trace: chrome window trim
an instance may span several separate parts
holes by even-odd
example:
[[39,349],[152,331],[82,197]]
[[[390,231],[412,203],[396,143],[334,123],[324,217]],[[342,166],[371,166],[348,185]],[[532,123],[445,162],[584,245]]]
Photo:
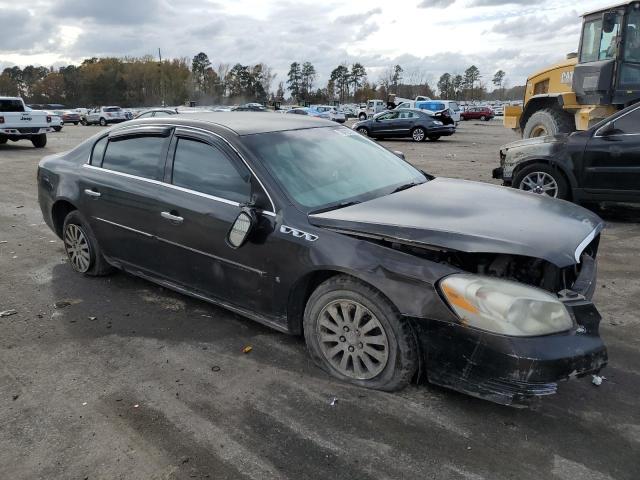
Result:
[[135,229],[118,223],[114,222],[98,217],[92,217],[99,221],[118,227],[138,234],[142,235],[149,238],[153,238],[153,235],[146,232]]
[[[237,149],[227,140],[222,136],[214,132],[202,128],[185,125],[181,125],[173,123],[150,123],[143,126],[168,126],[201,132],[215,137],[221,140],[235,152],[252,174],[258,181],[260,185],[266,194],[272,207],[272,211],[265,210],[260,213],[276,217],[276,211],[275,204],[270,194],[259,177]],[[187,192],[207,196],[207,194],[187,189],[183,189]],[[135,128],[139,125],[127,125],[122,129]],[[90,155],[88,159],[83,166],[89,165],[91,159]],[[161,185],[174,186],[164,182],[160,182]],[[143,177],[134,177],[145,180],[150,180]],[[220,199],[225,202],[231,202],[230,200]],[[214,125],[224,127],[224,125],[214,124]],[[209,196],[215,199],[219,199],[218,197]],[[231,204],[235,204],[240,205],[236,201]],[[99,170],[108,170],[100,167]]]
[[[238,202],[192,190],[160,181],[117,171],[99,167],[97,167],[87,164],[83,164],[82,167],[104,172],[153,184],[180,191],[219,202],[239,207],[242,205]],[[275,217],[275,213],[268,211],[260,211],[262,214]]]

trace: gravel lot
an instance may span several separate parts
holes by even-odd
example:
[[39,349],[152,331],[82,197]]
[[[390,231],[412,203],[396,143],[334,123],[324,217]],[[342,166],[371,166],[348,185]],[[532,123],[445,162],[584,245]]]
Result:
[[[0,310],[15,309],[19,313],[0,319],[0,477],[8,479],[167,479],[179,478],[406,479],[431,478],[480,480],[515,479],[640,479],[640,278],[640,207],[607,206],[599,211],[608,224],[601,243],[599,283],[595,300],[604,318],[600,331],[609,348],[610,362],[603,385],[596,387],[587,378],[562,384],[558,394],[525,411],[503,407],[428,385],[417,385],[395,394],[368,391],[336,382],[311,364],[302,339],[284,335],[205,303],[176,294],[123,273],[95,280],[74,274],[65,259],[61,241],[42,223],[35,187],[36,166],[42,155],[66,150],[101,128],[69,126],[50,136],[47,148],[37,151],[27,141],[0,146]],[[497,122],[464,122],[455,136],[433,143],[383,142],[395,150],[404,151],[409,161],[436,175],[490,181],[499,145],[517,138]],[[254,348],[248,355],[241,352],[248,344]]]

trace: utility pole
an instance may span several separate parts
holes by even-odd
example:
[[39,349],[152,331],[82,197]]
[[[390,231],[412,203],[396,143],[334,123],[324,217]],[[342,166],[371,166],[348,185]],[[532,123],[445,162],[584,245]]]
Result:
[[165,107],[165,101],[164,82],[163,73],[162,62],[161,49],[159,48],[158,47],[159,59],[160,82],[161,95],[162,107]]

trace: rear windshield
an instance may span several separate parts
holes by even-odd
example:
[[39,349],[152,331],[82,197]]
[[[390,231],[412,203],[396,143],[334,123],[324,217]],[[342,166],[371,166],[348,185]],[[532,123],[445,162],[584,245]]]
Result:
[[121,111],[121,108],[119,107],[107,107],[103,109],[105,110],[103,111],[108,112],[116,112]]
[[19,100],[15,99],[0,99],[0,112],[23,112],[25,111],[23,103]]

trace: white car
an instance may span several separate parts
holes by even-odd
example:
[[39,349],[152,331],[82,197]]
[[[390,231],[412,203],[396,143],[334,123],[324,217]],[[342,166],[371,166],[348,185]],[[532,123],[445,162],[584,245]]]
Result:
[[18,97],[0,97],[0,145],[5,143],[9,140],[14,141],[25,139],[31,140],[32,144],[37,148],[42,148],[46,146],[47,140],[46,134],[54,131],[52,127],[52,117],[45,112],[41,111],[34,111],[26,107],[22,99]]
[[335,106],[327,105],[314,105],[309,108],[321,114],[321,118],[326,118],[333,121],[340,123],[345,123],[346,119],[344,112],[340,112]]
[[120,106],[105,106],[90,110],[82,120],[83,125],[87,125],[98,124],[102,126],[107,126],[108,124],[119,123],[128,120],[126,112]]
[[377,113],[387,110],[387,102],[380,100],[368,100],[365,108],[358,113],[358,119],[362,121],[370,118]]

